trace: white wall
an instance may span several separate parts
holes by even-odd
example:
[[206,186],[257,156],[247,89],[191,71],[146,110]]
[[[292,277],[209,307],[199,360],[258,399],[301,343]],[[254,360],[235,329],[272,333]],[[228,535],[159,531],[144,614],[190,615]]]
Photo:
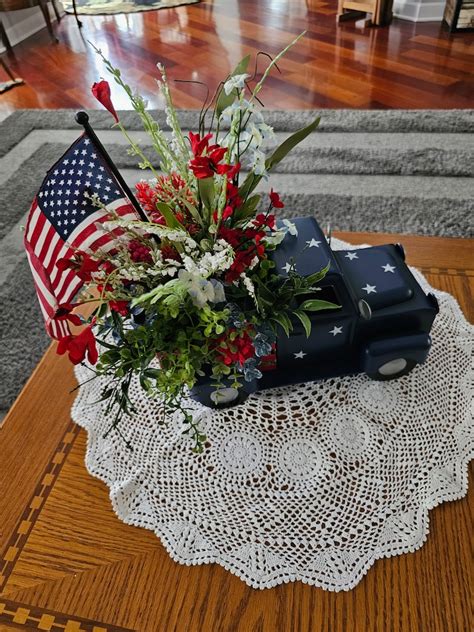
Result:
[[[30,8],[16,11],[0,12],[0,18],[7,33],[7,35],[12,46],[16,44],[42,29],[47,27],[43,15],[39,6]],[[50,1],[48,3],[49,12],[52,21],[56,21],[56,17]],[[61,2],[57,1],[56,5],[61,16],[65,13]],[[0,40],[0,53],[5,51],[3,44]]]
[[396,17],[416,22],[438,22],[442,21],[446,0],[394,0],[393,11]]

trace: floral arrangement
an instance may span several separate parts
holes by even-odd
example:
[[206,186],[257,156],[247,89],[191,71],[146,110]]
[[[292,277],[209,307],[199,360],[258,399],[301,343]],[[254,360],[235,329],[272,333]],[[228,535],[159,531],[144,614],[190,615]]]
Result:
[[[111,102],[109,84],[103,80],[93,85],[93,93],[115,118],[115,125],[127,136],[131,150],[150,177],[136,184],[136,196],[149,220],[126,221],[113,214],[102,226],[106,231],[121,230],[113,251],[77,252],[73,259],[60,261],[61,266],[74,269],[86,285],[74,306],[65,307],[60,317],[85,326],[80,333],[60,341],[58,353],[68,353],[73,364],[87,360],[94,376],[106,374],[110,379],[102,394],[112,416],[111,428],[117,429],[121,416],[135,412],[128,393],[132,375],[137,375],[143,389],[150,397],[160,397],[168,411],[181,411],[195,450],[200,451],[205,439],[184,400],[201,376],[210,375],[217,388],[224,383],[238,390],[248,381],[259,379],[274,350],[277,334],[289,335],[296,321],[302,324],[308,336],[312,327],[307,313],[333,306],[314,297],[318,282],[324,277],[326,269],[305,278],[297,274],[293,266],[284,280],[275,273],[270,254],[288,233],[297,230],[290,220],[276,221],[275,211],[285,206],[277,191],[255,192],[272,168],[317,127],[319,119],[290,137],[269,153],[266,149],[275,133],[264,121],[259,94],[265,80],[289,46],[271,61],[258,82],[248,72],[250,57],[246,56],[220,85],[210,104],[200,113],[197,131],[185,135],[180,127],[163,65],[157,64],[162,78],[157,82],[165,101],[170,135],[165,134],[147,110],[145,101],[124,82],[121,72],[99,53],[117,84],[126,92],[152,141],[160,162],[160,173],[126,132]],[[94,309],[86,321],[71,311],[78,303],[94,302]],[[94,203],[105,208],[99,198]]]

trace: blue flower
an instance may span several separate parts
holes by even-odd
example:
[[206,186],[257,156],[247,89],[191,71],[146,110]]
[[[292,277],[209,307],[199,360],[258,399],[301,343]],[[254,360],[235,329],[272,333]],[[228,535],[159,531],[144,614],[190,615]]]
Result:
[[261,379],[262,375],[261,371],[257,367],[258,362],[255,358],[251,358],[246,360],[242,368],[244,376],[245,381],[250,382],[255,379]]
[[270,354],[272,350],[272,346],[269,342],[267,336],[259,332],[255,337],[253,341],[255,349],[256,357],[262,357]]
[[237,329],[242,328],[246,323],[245,317],[240,308],[236,304],[232,303],[227,303],[226,307],[230,312],[228,320],[229,324]]

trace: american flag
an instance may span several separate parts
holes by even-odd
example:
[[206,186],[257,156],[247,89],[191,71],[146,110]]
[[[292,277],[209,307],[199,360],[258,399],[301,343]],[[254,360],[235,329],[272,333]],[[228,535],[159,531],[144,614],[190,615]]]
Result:
[[[56,266],[59,259],[71,257],[77,249],[93,253],[96,249],[112,250],[118,231],[106,233],[96,226],[107,219],[109,211],[113,211],[125,219],[137,219],[138,214],[105,161],[101,153],[86,132],[73,144],[47,174],[30,210],[25,231],[24,242],[47,332],[52,338],[59,339],[71,334],[67,321],[54,319],[60,305],[71,303],[84,282],[70,268],[62,271]],[[89,198],[95,193],[107,209],[98,209]]]

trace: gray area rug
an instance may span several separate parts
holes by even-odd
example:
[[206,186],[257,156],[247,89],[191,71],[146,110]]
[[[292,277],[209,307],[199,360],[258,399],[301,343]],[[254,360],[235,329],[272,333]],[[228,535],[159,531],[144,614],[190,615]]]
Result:
[[[320,129],[292,153],[265,185],[266,190],[272,186],[284,197],[286,216],[313,214],[324,226],[330,221],[334,229],[408,233],[460,237],[473,237],[474,188],[474,110],[392,111],[323,110]],[[0,359],[0,417],[8,410],[48,344],[29,271],[21,245],[21,227],[30,204],[46,172],[80,133],[71,110],[24,110],[15,112],[0,122],[0,301],[1,308]],[[136,168],[135,158],[126,155],[126,144],[119,132],[110,130],[110,115],[103,111],[90,112],[91,121],[112,157],[131,185],[145,175]],[[317,113],[310,111],[267,111],[266,120],[276,130],[278,140],[311,121]],[[120,118],[153,157],[151,148],[134,112],[121,112]],[[197,118],[196,111],[183,111],[180,115],[184,129],[195,129]],[[154,112],[155,116],[165,130],[166,124],[163,112]]]

